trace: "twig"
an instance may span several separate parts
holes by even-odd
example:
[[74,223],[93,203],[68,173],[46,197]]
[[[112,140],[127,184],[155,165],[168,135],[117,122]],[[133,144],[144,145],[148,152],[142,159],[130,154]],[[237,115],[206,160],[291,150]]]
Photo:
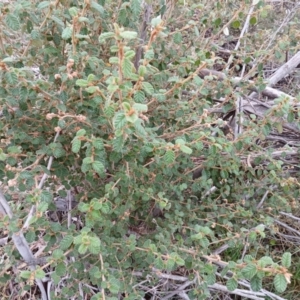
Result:
[[293,219],[299,222],[300,222],[300,218],[297,217],[290,213],[280,212],[279,213]]
[[225,244],[221,246],[213,252],[213,255],[218,255],[223,252],[229,248],[229,245],[227,244]]
[[[106,280],[105,276],[104,275],[104,267],[103,258],[100,252],[99,256],[101,265],[102,277],[102,282],[105,282]],[[104,288],[101,288],[102,298],[104,300],[106,299],[105,292]]]
[[[246,290],[236,289],[233,291],[229,291],[226,286],[221,285],[221,284],[216,283],[212,285],[208,285],[208,288],[211,289],[229,293],[229,294],[233,294],[241,296],[247,298],[245,299],[261,300],[265,300],[265,294],[261,292],[248,291]],[[259,297],[262,296],[263,298]]]
[[9,237],[3,237],[5,238],[1,238],[0,241],[0,246],[3,246],[7,244],[8,238]]
[[181,292],[186,288],[191,285],[195,284],[197,280],[197,277],[195,277],[192,281],[188,281],[183,284],[175,291],[173,291],[166,296],[160,299],[162,300],[166,300],[174,296],[180,292]]
[[259,210],[263,204],[266,198],[269,193],[269,190],[267,190],[264,194],[260,202],[257,204],[256,209]]
[[72,195],[70,190],[68,190],[67,193],[68,210],[68,216],[67,220],[68,224],[67,223],[68,227],[69,229],[71,225],[71,221],[72,215],[71,216],[72,207]]
[[179,296],[183,299],[186,300],[190,300],[190,299],[186,293],[185,292],[182,292],[178,293],[178,295]]
[[140,31],[140,44],[137,49],[134,61],[134,65],[136,70],[138,70],[140,60],[142,57],[143,49],[143,45],[146,39],[146,37],[148,25],[149,24],[152,11],[152,7],[150,4],[144,3],[144,9],[143,20]]
[[300,234],[299,230],[297,230],[280,221],[275,219],[274,222],[278,224],[292,232],[293,232],[297,235],[299,236]]

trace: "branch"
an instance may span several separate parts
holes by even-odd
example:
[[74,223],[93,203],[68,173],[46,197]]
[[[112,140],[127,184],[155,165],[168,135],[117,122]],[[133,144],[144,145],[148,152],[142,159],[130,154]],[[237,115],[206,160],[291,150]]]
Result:
[[283,65],[269,78],[268,83],[269,86],[273,86],[277,83],[282,79],[287,76],[295,70],[300,63],[300,51],[299,51],[287,62]]
[[[264,300],[266,295],[264,294],[266,293],[250,291],[238,289],[236,289],[233,291],[229,291],[226,286],[221,285],[217,283],[216,283],[212,285],[208,285],[209,289],[217,290],[220,291],[241,296],[246,298],[247,299],[260,300]],[[262,297],[264,298],[261,298]]]
[[143,49],[143,45],[146,39],[146,37],[148,25],[149,24],[152,11],[152,7],[150,4],[144,3],[144,8],[143,21],[141,25],[140,32],[140,44],[137,49],[136,51],[136,55],[134,61],[134,65],[136,70],[138,70],[140,60],[142,57]]

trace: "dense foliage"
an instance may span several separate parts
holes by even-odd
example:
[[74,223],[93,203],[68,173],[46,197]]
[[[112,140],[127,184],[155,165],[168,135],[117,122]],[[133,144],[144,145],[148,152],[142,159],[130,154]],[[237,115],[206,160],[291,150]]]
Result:
[[[268,98],[267,78],[275,71],[270,69],[285,63],[286,53],[291,56],[297,52],[295,27],[297,7],[281,31],[276,26],[285,10],[266,1],[147,1],[63,0],[36,2],[21,0],[1,3],[0,69],[1,79],[0,93],[1,117],[0,179],[4,197],[0,193],[1,263],[0,287],[2,300],[14,295],[15,299],[169,299],[211,299],[223,293],[237,294],[246,299],[264,299],[284,292],[291,281],[291,273],[300,272],[297,267],[291,270],[292,253],[296,251],[296,242],[290,240],[283,246],[278,240],[279,212],[296,213],[299,208],[299,122],[299,103],[297,90]],[[253,109],[252,97],[264,110]],[[244,24],[249,25],[248,33],[244,34]]]

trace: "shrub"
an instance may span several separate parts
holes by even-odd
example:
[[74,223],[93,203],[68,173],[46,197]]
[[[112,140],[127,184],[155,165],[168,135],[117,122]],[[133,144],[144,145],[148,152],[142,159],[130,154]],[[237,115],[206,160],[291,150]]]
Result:
[[[154,295],[154,289],[169,298],[177,296],[207,299],[218,290],[234,292],[243,279],[248,280],[253,293],[262,291],[262,283],[273,277],[276,291],[282,293],[290,281],[291,253],[282,251],[280,259],[267,250],[263,241],[267,239],[278,211],[290,208],[299,196],[299,181],[288,169],[285,159],[296,153],[292,146],[280,149],[283,159],[278,159],[276,145],[267,139],[272,131],[282,132],[288,125],[279,120],[287,115],[291,124],[294,120],[295,107],[284,94],[261,119],[253,113],[248,117],[241,112],[243,130],[238,136],[231,131],[226,118],[249,89],[263,92],[266,88],[261,67],[256,64],[256,79],[237,82],[234,72],[239,67],[238,62],[251,63],[246,55],[233,57],[234,68],[223,72],[220,79],[217,72],[206,73],[220,65],[226,68],[226,59],[222,59],[218,49],[232,37],[246,19],[249,5],[231,9],[220,3],[207,5],[161,3],[144,4],[139,0],[114,2],[86,0],[82,1],[43,1],[33,5],[29,0],[2,3],[1,79],[0,96],[2,109],[1,128],[0,172],[5,198],[1,194],[3,237],[10,236],[13,240],[3,240],[2,257],[2,291],[8,295],[8,280],[17,287],[15,297],[29,297],[40,293],[45,300],[49,291],[52,299],[118,299],[137,299]],[[250,22],[255,28],[257,42],[263,39],[260,25],[254,16]],[[254,1],[260,18],[271,9],[259,1]],[[58,211],[58,199],[65,199],[66,215]],[[253,50],[249,37],[245,49],[249,53]],[[155,288],[167,278],[172,284]],[[41,280],[47,278],[49,290],[45,289]],[[228,21],[234,33],[226,37],[228,29]],[[258,58],[263,56],[263,51],[255,51]],[[232,20],[239,10],[239,20]],[[213,37],[221,37],[215,44]]]

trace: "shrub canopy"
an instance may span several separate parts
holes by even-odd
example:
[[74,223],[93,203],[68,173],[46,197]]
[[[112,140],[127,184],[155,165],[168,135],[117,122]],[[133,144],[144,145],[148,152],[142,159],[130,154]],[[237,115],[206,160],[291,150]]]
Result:
[[37,2],[21,1],[1,2],[0,69],[1,140],[0,157],[0,176],[2,190],[0,194],[1,262],[1,288],[4,298],[10,295],[24,299],[155,299],[211,299],[220,293],[234,293],[248,299],[263,299],[284,292],[291,281],[291,253],[296,250],[294,241],[288,239],[287,246],[278,245],[278,226],[287,226],[288,221],[279,218],[279,213],[294,213],[298,210],[299,190],[299,100],[294,70],[297,64],[288,64],[290,58],[298,62],[296,21],[298,4],[291,4],[288,16],[281,6],[264,1],[162,1],[118,1],[92,0],[78,1],[62,0]]

